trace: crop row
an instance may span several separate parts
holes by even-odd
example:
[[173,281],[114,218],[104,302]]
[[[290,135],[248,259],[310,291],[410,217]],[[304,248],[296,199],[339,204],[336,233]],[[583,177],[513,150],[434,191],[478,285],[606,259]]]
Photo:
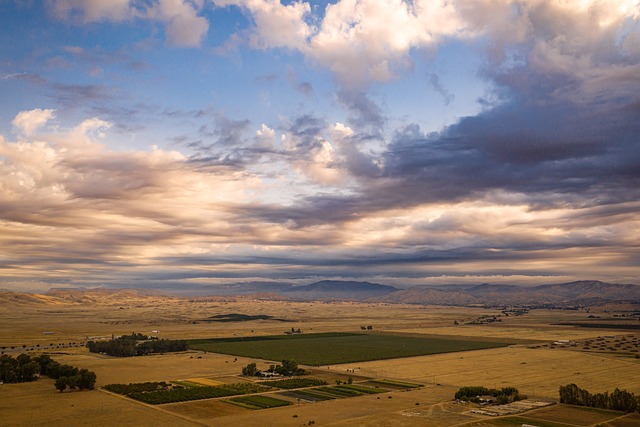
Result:
[[251,409],[261,409],[285,406],[291,405],[291,402],[286,401],[278,399],[272,397],[257,395],[251,396],[244,396],[233,398],[228,400],[228,402]]
[[374,380],[370,380],[369,383],[373,383],[383,385],[392,386],[400,388],[418,388],[423,386],[419,384],[400,381],[381,379],[376,379]]
[[304,397],[308,397],[314,400],[326,400],[359,396],[367,394],[371,394],[388,392],[389,390],[353,384],[346,384],[344,385],[326,387],[320,387],[303,390],[296,390],[295,394]]
[[264,381],[259,384],[282,389],[294,389],[298,388],[318,386],[327,385],[327,382],[323,380],[312,378],[288,378],[290,379],[285,379],[270,381]]
[[168,383],[141,383],[128,385],[120,384],[105,385],[105,389],[118,393],[123,394],[129,397],[150,404],[160,404],[205,399],[247,394],[261,392],[270,390],[270,387],[255,384],[245,383],[228,384],[221,386],[207,386],[186,388],[179,386],[170,387]]
[[171,388],[171,384],[164,382],[146,382],[144,383],[116,384],[109,384],[104,386],[103,388],[109,391],[120,394],[125,395],[129,395],[133,393],[153,392],[158,391],[164,390],[168,390]]

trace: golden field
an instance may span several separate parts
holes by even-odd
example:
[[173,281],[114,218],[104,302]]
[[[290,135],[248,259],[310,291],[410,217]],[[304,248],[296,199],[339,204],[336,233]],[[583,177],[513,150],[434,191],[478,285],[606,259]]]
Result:
[[[0,412],[3,426],[42,425],[132,425],[301,426],[313,421],[315,425],[440,426],[484,422],[482,417],[470,413],[468,407],[450,402],[458,387],[468,385],[495,387],[514,386],[531,397],[557,399],[558,386],[573,382],[596,393],[621,387],[640,395],[640,360],[626,354],[585,352],[577,348],[535,348],[539,343],[560,340],[577,340],[605,335],[632,335],[628,332],[556,326],[551,323],[585,320],[586,311],[534,310],[521,317],[501,317],[501,322],[485,325],[463,325],[481,316],[500,314],[497,310],[479,308],[357,303],[292,302],[230,298],[191,299],[123,294],[96,293],[82,297],[56,298],[21,298],[15,294],[0,296],[0,347],[15,348],[10,354],[48,352],[55,360],[95,371],[98,377],[96,388],[111,383],[184,380],[204,384],[245,381],[239,375],[242,367],[253,361],[265,368],[269,362],[213,353],[190,352],[129,358],[115,358],[91,353],[77,344],[93,337],[107,337],[135,332],[158,335],[162,338],[202,338],[280,334],[293,326],[306,332],[359,331],[363,325],[372,325],[375,333],[406,333],[418,335],[468,337],[472,339],[509,339],[516,343],[508,347],[397,359],[335,365],[316,371],[314,375],[332,381],[353,376],[356,381],[369,377],[412,381],[426,385],[420,389],[312,403],[295,404],[287,407],[252,411],[226,403],[218,399],[151,406],[100,390],[62,393],[55,391],[52,380],[43,379],[30,383],[0,385]],[[243,322],[205,322],[209,316],[231,313],[272,315],[274,319]],[[624,425],[624,420],[618,420],[609,425]]]

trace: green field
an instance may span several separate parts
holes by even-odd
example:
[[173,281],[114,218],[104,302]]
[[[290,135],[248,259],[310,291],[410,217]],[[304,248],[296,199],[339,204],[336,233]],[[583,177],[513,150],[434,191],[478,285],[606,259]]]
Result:
[[509,345],[511,343],[497,342],[469,341],[452,337],[448,339],[376,334],[338,333],[323,333],[317,334],[283,335],[258,337],[188,340],[189,348],[204,351],[261,359],[279,361],[284,359],[293,360],[303,364],[316,366],[416,356],[443,353],[501,347]]
[[168,383],[164,382],[156,382],[152,383],[118,384],[105,385],[103,388],[112,392],[124,395],[130,398],[152,405],[189,401],[263,392],[270,390],[270,387],[252,383],[243,383],[227,384],[220,386],[200,386],[185,388],[181,386],[175,387]]

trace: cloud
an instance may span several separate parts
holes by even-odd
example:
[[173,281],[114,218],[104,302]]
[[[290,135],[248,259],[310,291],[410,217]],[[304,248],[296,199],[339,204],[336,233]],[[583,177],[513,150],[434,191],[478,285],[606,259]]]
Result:
[[250,36],[250,41],[253,46],[259,48],[280,48],[303,49],[311,32],[312,28],[305,20],[311,12],[311,5],[307,2],[298,1],[285,5],[278,0],[213,0],[214,4],[220,7],[233,5],[241,7],[250,14],[254,22],[254,29]]
[[337,94],[339,102],[351,113],[350,122],[355,126],[370,133],[377,134],[381,132],[386,121],[382,109],[364,92],[360,91],[340,90]]
[[147,16],[153,19],[166,23],[165,32],[168,43],[175,46],[190,47],[200,46],[208,30],[209,26],[208,20],[198,15],[198,11],[202,6],[202,2],[193,2],[182,0],[162,0],[146,11]]
[[394,79],[401,73],[412,68],[411,49],[436,44],[440,37],[458,32],[460,28],[454,7],[442,1],[418,1],[410,3],[400,0],[382,2],[371,0],[359,0],[355,1],[341,1],[327,6],[322,22],[306,47],[305,52],[311,59],[333,71],[344,84],[353,87],[360,87],[374,81],[382,82]]
[[55,17],[65,20],[78,20],[84,24],[102,21],[120,22],[138,19],[145,19],[163,23],[165,27],[165,33],[168,44],[181,47],[195,47],[200,46],[209,29],[209,23],[207,19],[197,15],[204,5],[204,1],[176,0],[157,0],[150,3],[142,3],[131,0],[49,0],[49,5]]
[[[217,1],[216,6],[239,5],[254,18],[248,41],[260,49],[287,48],[303,54],[310,62],[333,71],[340,85],[335,98],[347,112],[345,119],[301,112],[273,123],[234,118],[212,110],[163,110],[164,117],[206,120],[200,129],[177,139],[190,142],[190,153],[156,148],[113,151],[102,140],[123,123],[113,114],[95,114],[96,109],[114,94],[103,86],[55,84],[35,74],[7,74],[1,78],[30,82],[70,108],[80,104],[93,107],[87,119],[70,128],[47,127],[46,136],[37,131],[53,118],[54,110],[35,110],[19,113],[14,120],[17,142],[0,135],[0,248],[12,277],[32,280],[41,276],[78,283],[133,283],[138,280],[168,282],[243,277],[377,277],[416,283],[431,276],[509,279],[513,275],[572,277],[575,271],[598,278],[610,275],[637,280],[637,236],[640,193],[640,94],[637,2],[559,1],[456,0],[447,2],[343,0],[328,5],[323,14],[312,13],[308,2]],[[479,113],[458,120],[435,133],[420,123],[421,111],[398,128],[369,88],[411,72],[419,50],[432,52],[450,40],[461,41],[483,53],[481,76],[488,88]],[[177,15],[198,21],[204,2],[147,2],[125,18],[96,6],[89,15],[111,20],[148,19],[169,26]],[[176,29],[174,43],[199,44],[203,29]],[[451,96],[433,70],[420,74],[447,101]],[[65,54],[87,55],[70,45]],[[294,90],[299,80],[289,78]]]
[[433,87],[443,98],[445,105],[448,105],[454,100],[455,96],[448,91],[441,82],[437,74],[431,74],[430,78],[430,82]]
[[54,117],[55,109],[34,109],[34,110],[19,112],[13,120],[12,124],[18,132],[26,136],[30,136]]

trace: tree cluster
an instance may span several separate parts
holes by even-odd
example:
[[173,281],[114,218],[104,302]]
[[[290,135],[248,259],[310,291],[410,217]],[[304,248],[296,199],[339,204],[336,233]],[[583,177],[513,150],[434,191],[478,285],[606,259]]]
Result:
[[[303,369],[299,369],[297,361],[284,359],[286,360],[282,360],[282,365],[271,365],[267,372],[278,374],[284,376],[292,376],[303,375],[308,372]],[[257,367],[256,363],[251,363],[246,366],[242,368],[242,375],[247,376],[261,376],[261,371]]]
[[305,374],[305,370],[298,367],[297,361],[284,359],[281,365],[271,365],[267,372],[273,372],[285,376],[292,376],[301,375]]
[[496,404],[505,404],[524,399],[525,397],[519,394],[519,391],[514,387],[507,387],[499,389],[491,389],[480,386],[467,386],[459,389],[455,395],[455,399],[470,401],[478,403],[481,396],[490,396],[494,398]]
[[136,348],[137,350],[137,355],[144,355],[154,353],[174,352],[185,351],[187,350],[187,342],[183,340],[175,340],[161,339],[163,340],[148,341],[138,344]]
[[607,392],[592,394],[585,389],[583,389],[572,383],[559,387],[560,402],[574,405],[591,407],[629,412],[640,412],[640,396],[636,396],[632,393],[625,390],[620,390],[617,388],[611,393]]
[[87,346],[90,352],[101,353],[117,357],[124,357],[139,356],[154,353],[176,352],[187,350],[187,342],[183,340],[171,340],[165,339],[159,340],[156,338],[133,332],[131,335],[126,335],[107,341],[91,341],[87,342]]
[[65,390],[67,387],[72,390],[77,388],[81,390],[89,390],[93,389],[96,381],[96,374],[93,372],[86,369],[80,369],[74,368],[75,374],[68,376],[61,376],[57,378],[54,384],[56,388],[61,392]]
[[26,354],[21,354],[14,359],[7,355],[0,356],[0,380],[7,383],[12,383],[32,381],[36,380],[39,376],[44,375],[56,380],[55,387],[61,392],[67,388],[85,390],[93,389],[96,381],[96,374],[86,369],[79,369],[70,365],[65,364],[61,364],[55,361],[48,355],[42,355],[32,358]]
[[25,354],[21,354],[15,358],[8,355],[4,355],[0,356],[0,381],[7,383],[15,383],[32,381],[36,380],[41,372],[41,367],[39,363],[31,359],[31,357]]

